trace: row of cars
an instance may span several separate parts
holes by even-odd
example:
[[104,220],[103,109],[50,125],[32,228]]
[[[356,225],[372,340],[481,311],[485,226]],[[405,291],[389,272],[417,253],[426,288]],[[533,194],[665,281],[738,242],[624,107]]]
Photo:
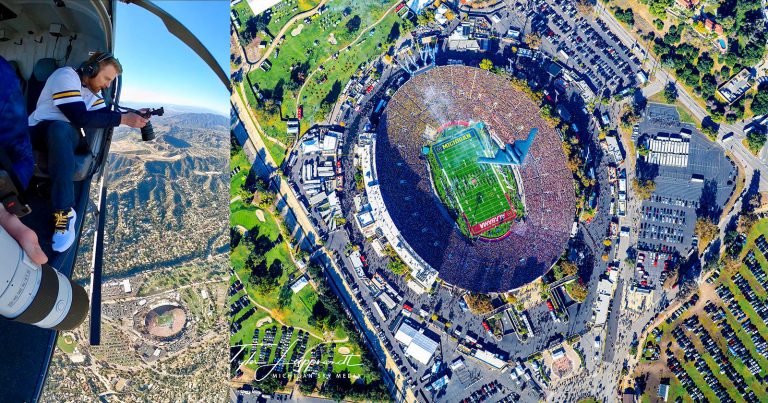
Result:
[[[559,18],[552,19],[549,24],[550,30],[546,33],[557,52],[580,67],[595,88],[609,88],[613,94],[621,88],[633,85],[635,72],[639,70],[639,62],[607,27],[595,28],[590,21],[586,19],[578,13],[573,2],[566,0],[553,0],[551,8]],[[554,35],[554,31],[558,31],[560,35]]]
[[[729,351],[732,355],[737,356],[754,375],[760,373],[760,368],[755,359],[749,353],[749,351],[737,337],[731,326],[727,322],[723,322],[724,315],[719,315],[721,329],[721,333],[728,344]],[[750,337],[757,353],[766,356],[766,342],[755,325],[751,321],[735,301],[732,296],[725,292],[721,292],[728,300],[728,307],[730,311],[739,322],[742,328]]]
[[[636,271],[635,280],[640,287],[650,288],[654,287],[654,280],[656,279],[651,278],[649,271],[650,267],[658,267],[659,261],[663,261],[663,268],[658,276],[658,282],[663,283],[669,275],[671,266],[673,262],[673,257],[669,257],[665,254],[655,252],[642,252],[638,254],[636,264]],[[646,253],[648,254],[648,259],[646,262]]]
[[[695,333],[699,338],[703,347],[718,367],[714,369],[724,375],[732,382],[741,396],[751,403],[758,401],[753,390],[749,390],[749,386],[742,375],[737,371],[729,359],[712,336],[704,327],[698,317],[695,315],[683,321],[683,324],[689,332]],[[758,363],[754,362],[755,366]]]
[[503,386],[499,383],[498,379],[491,382],[483,385],[478,389],[474,391],[466,398],[461,401],[461,403],[481,403],[486,401],[490,401],[492,397],[503,390]]
[[[704,358],[696,349],[692,341],[684,332],[682,326],[677,326],[672,332],[672,336],[676,339],[680,348],[684,353],[683,357],[686,362],[692,362],[697,371],[701,374],[709,388],[714,392],[720,402],[729,403],[734,401],[729,395],[727,390],[717,378],[709,367]],[[670,350],[669,355],[673,355]]]
[[683,368],[681,364],[677,358],[671,355],[667,362],[668,367],[685,389],[691,399],[696,402],[705,402],[703,392],[698,388],[693,380]]
[[668,324],[670,324],[675,321],[684,313],[691,307],[697,303],[699,299],[699,295],[696,293],[691,296],[689,300],[684,303],[677,309],[664,321]]

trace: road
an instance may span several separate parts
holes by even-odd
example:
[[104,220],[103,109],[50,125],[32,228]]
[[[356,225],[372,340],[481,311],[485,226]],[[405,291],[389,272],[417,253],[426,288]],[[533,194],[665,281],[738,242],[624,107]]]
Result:
[[[373,331],[374,326],[362,313],[358,302],[354,299],[352,291],[348,283],[343,280],[339,274],[342,269],[338,267],[332,258],[333,254],[326,247],[319,247],[316,251],[327,263],[327,267],[334,270],[328,271],[331,282],[340,298],[351,311],[366,339],[373,347],[384,351],[384,361],[380,364],[386,368],[384,374],[393,374],[392,381],[396,386],[399,393],[404,393],[403,399],[410,402],[415,401],[415,397],[410,388],[404,388],[403,382],[405,378],[401,375],[392,358],[385,349],[381,348],[379,340]],[[233,105],[241,114],[243,110],[248,111],[248,118],[241,118],[248,134],[249,142],[257,151],[270,175],[278,169],[275,162],[266,150],[266,146],[260,136],[261,131],[256,130],[255,120],[250,114],[249,110],[237,94],[233,93],[232,98]],[[318,242],[320,238],[311,222],[301,207],[299,202],[286,180],[272,180],[278,187],[277,192],[285,201],[289,211],[283,213],[284,215],[293,212],[297,225],[306,233],[314,237],[314,242]],[[390,380],[386,376],[384,380]],[[375,356],[381,357],[380,353]]]
[[[736,157],[741,165],[748,170],[768,170],[768,164],[752,154],[740,141],[745,138],[743,121],[741,125],[736,125],[723,123],[719,125],[718,142],[722,147],[730,150]],[[656,79],[662,84],[675,81],[678,92],[678,99],[685,107],[689,109],[693,116],[700,121],[709,115],[706,110],[698,104],[683,86],[678,83],[674,77],[661,67],[654,70]],[[637,41],[615,18],[615,17],[601,5],[598,16],[603,19],[617,36],[630,48],[634,45],[641,48],[647,54],[651,55],[645,45]],[[760,190],[768,190],[768,176],[760,175]],[[735,134],[729,139],[724,141],[723,136],[731,132]]]
[[[376,22],[362,30],[358,36],[347,45],[337,51],[339,53],[347,50],[368,32],[379,24],[394,10],[402,3],[396,2],[393,6],[388,9]],[[296,96],[297,104],[296,116],[298,116],[298,105],[301,104],[301,95],[304,88],[309,83],[312,76],[327,62],[333,58],[332,54],[320,63],[317,66],[306,78]],[[296,143],[298,143],[297,139]]]
[[330,0],[322,0],[316,7],[296,15],[288,21],[278,33],[275,38],[259,60],[252,64],[249,64],[249,71],[254,67],[258,68],[270,55],[276,46],[279,44],[280,40],[291,26],[298,20],[308,17],[316,13],[318,9],[326,4]]

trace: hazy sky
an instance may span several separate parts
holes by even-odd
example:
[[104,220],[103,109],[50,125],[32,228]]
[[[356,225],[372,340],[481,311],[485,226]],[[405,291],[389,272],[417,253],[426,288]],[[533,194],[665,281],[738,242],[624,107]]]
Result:
[[[158,107],[167,104],[173,104],[200,107],[228,116],[230,107],[228,91],[209,67],[190,49],[168,31],[160,19],[138,6],[117,2],[116,20],[115,55],[124,67],[121,100],[141,104],[148,107]],[[188,28],[207,47],[228,74],[229,70],[230,0],[204,1],[161,0],[154,2],[172,15]]]

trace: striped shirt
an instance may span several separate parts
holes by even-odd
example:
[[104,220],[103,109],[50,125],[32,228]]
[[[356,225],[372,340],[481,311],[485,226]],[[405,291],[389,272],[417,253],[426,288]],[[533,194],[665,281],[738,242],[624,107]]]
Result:
[[104,101],[98,94],[94,94],[91,90],[82,84],[80,77],[75,69],[69,66],[60,68],[53,72],[46,82],[37,103],[35,111],[28,117],[28,126],[34,126],[45,120],[53,120],[70,122],[69,120],[60,109],[58,105],[62,105],[75,102],[84,102],[87,111],[93,111],[106,107]]

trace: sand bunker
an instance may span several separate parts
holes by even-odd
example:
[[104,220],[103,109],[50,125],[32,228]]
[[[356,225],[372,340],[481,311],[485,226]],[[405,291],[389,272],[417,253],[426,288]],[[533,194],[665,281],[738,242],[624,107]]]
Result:
[[262,222],[266,221],[265,220],[264,214],[262,210],[256,210],[255,213],[256,217]]
[[291,31],[291,35],[294,37],[299,35],[304,27],[303,24],[299,24],[296,28]]
[[348,347],[344,346],[338,349],[339,354],[345,355],[350,354],[350,350]]
[[265,317],[258,321],[256,325],[257,328],[262,326],[262,325],[271,323],[272,322],[272,318],[270,317]]

